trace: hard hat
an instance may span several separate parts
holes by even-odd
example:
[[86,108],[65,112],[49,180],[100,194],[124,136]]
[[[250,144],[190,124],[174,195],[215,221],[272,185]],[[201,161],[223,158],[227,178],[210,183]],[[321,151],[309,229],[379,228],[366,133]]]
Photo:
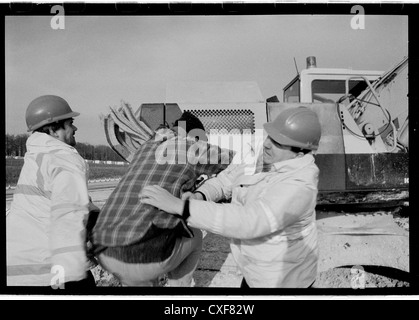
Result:
[[264,124],[264,129],[273,140],[280,144],[288,146],[297,147],[302,149],[317,150],[318,148],[319,142],[321,135],[321,128],[319,120],[315,112],[303,106],[295,108],[289,108],[284,110],[276,117],[274,121]]
[[26,123],[28,128],[28,132],[35,130],[43,126],[57,121],[72,118],[81,114],[77,112],[73,112],[66,100],[58,96],[52,95],[44,95],[35,99],[31,102],[27,108],[26,113]]

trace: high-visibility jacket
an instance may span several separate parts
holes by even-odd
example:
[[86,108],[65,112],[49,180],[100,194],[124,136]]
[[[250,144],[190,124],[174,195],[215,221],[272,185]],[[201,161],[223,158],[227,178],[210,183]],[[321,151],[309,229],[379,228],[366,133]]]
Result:
[[65,282],[85,279],[88,268],[85,246],[85,223],[87,219],[89,201],[87,185],[88,166],[76,149],[55,138],[43,133],[34,132],[27,140],[27,151],[24,158],[24,162],[6,221],[7,281],[8,286],[58,286]]
[[[198,189],[209,201],[190,200],[189,225],[231,238],[231,253],[250,287],[265,287],[302,288],[310,286],[316,280],[318,258],[317,235],[315,211],[319,170],[311,153],[301,157],[275,163],[270,172],[258,172],[256,163],[252,165],[252,161],[234,164],[219,174],[216,178],[210,179]],[[256,144],[254,159],[260,161],[261,144]],[[228,198],[232,198],[230,204],[210,202]]]

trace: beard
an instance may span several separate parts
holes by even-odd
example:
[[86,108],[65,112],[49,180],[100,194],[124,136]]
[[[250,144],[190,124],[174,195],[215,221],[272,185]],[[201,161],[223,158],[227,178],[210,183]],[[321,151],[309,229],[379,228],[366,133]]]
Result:
[[67,143],[69,145],[73,147],[77,146],[76,145],[76,141],[74,136],[72,136]]

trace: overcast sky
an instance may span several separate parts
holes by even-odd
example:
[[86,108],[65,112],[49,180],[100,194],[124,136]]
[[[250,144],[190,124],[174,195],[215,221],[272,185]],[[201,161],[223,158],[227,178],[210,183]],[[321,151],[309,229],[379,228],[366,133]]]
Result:
[[26,133],[25,112],[29,102],[40,95],[49,94],[59,95],[69,102],[73,110],[82,113],[75,120],[77,141],[94,144],[107,144],[99,115],[107,112],[109,106],[119,106],[121,99],[127,101],[136,109],[141,103],[154,102],[166,102],[166,84],[177,81],[256,81],[264,98],[276,95],[282,100],[282,89],[296,74],[294,57],[300,70],[305,67],[307,56],[316,56],[318,67],[349,68],[367,70],[388,70],[408,54],[407,16],[365,16],[365,29],[351,29],[352,14],[345,16],[247,15],[240,16],[118,16],[65,17],[65,30],[55,30],[51,28],[51,16],[6,16],[5,21],[6,115],[6,133],[13,134]]

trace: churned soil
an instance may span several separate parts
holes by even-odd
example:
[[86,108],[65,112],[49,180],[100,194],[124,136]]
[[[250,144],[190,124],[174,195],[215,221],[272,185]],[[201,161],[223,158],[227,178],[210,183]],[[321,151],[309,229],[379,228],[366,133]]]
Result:
[[[353,288],[353,286],[363,286],[366,288],[382,288],[405,287],[409,287],[408,274],[400,270],[398,270],[381,267],[364,266],[363,278],[358,278],[358,282],[354,280],[354,274],[351,270],[352,266],[329,269],[329,270],[319,273],[316,281],[314,287],[319,288]],[[94,275],[97,287],[117,287],[121,286],[119,280],[98,265],[96,266],[92,266],[91,271]],[[393,218],[396,224],[405,230],[409,232],[409,218],[395,214]],[[163,287],[165,284],[165,279],[162,279],[161,284]]]
[[320,273],[314,287],[319,288],[350,288],[354,289],[371,288],[381,288],[404,287],[409,287],[410,283],[401,279],[396,279],[392,277],[369,272],[365,271],[362,276],[353,273],[351,267],[342,267],[328,270]]
[[[361,277],[352,270],[352,266],[345,267],[334,268],[321,272],[320,272],[315,283],[315,288],[351,288],[364,286],[366,288],[382,288],[405,287],[410,287],[409,274],[401,270],[376,266],[363,266],[364,272]],[[393,218],[395,223],[404,230],[409,231],[409,217],[405,216],[405,213],[396,210],[393,214]]]
[[[405,287],[409,287],[410,283],[407,281],[365,271],[362,278],[354,279],[354,275],[349,267],[342,267],[328,270],[319,274],[314,286],[316,288],[350,288],[354,289],[358,288],[382,288]],[[118,279],[111,274],[107,272],[99,266],[97,266],[91,270],[96,280],[96,285],[99,287],[120,287],[121,285]],[[162,286],[164,286],[164,279],[162,279]]]
[[101,287],[120,287],[121,285],[118,279],[111,274],[104,270],[99,264],[91,269],[90,270],[95,278],[96,286]]
[[[409,287],[409,282],[406,278],[407,273],[397,269],[391,270],[379,267],[363,266],[365,273],[363,273],[363,278],[359,278],[358,285],[362,285],[364,282],[366,288],[377,287],[375,288],[396,287]],[[229,252],[228,243],[227,239],[221,239],[221,237],[215,237],[220,241],[214,242],[214,237],[204,240],[204,252],[210,256],[206,260],[204,254],[200,268],[198,268],[195,280],[199,282],[197,286],[209,286],[232,287],[232,285],[227,285],[223,276],[224,281],[220,283],[212,283],[215,281],[201,281],[203,276],[214,277],[209,275],[210,271],[205,268],[206,261],[213,261],[215,256],[219,256],[222,252],[224,258]],[[345,267],[333,268],[319,273],[314,286],[318,288],[351,288],[354,283],[354,275],[350,265]],[[91,270],[95,278],[97,287],[117,287],[121,286],[119,280],[98,265],[96,266],[92,265]],[[401,210],[392,210],[394,222],[400,227],[409,232],[409,219],[408,208]],[[110,190],[98,190],[91,192],[95,204],[101,207],[109,195]],[[213,266],[214,262],[211,266],[212,273],[216,274],[224,272],[219,265]],[[161,285],[165,286],[166,279],[162,278]],[[233,277],[229,273],[226,278]],[[220,252],[221,244],[224,249]],[[238,282],[242,281],[240,276]]]

